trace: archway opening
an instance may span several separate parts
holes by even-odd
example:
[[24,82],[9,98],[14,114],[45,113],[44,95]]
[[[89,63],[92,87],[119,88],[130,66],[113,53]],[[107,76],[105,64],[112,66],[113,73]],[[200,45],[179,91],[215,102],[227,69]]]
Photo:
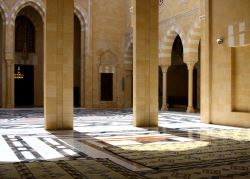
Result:
[[27,6],[20,10],[16,17],[15,24],[15,90],[14,88],[15,96],[15,107],[43,107],[43,63],[44,59],[43,50],[43,21],[41,16],[37,10],[31,6]]
[[101,73],[101,101],[113,101],[113,73]]
[[[34,106],[34,66],[32,65],[26,65],[16,64],[15,67],[15,106],[18,107],[30,107]],[[25,88],[25,89],[22,88],[26,87]]]
[[171,110],[171,108],[175,110],[181,110],[185,111],[187,107],[188,103],[188,74],[187,65],[184,63],[183,58],[183,46],[182,41],[179,35],[178,34],[174,41],[172,48],[171,59],[171,65],[168,70],[167,80],[168,86],[167,85],[168,97],[168,102],[170,110]]
[[79,19],[75,14],[74,17],[74,107],[80,107],[81,105],[81,84],[81,47],[82,42],[81,41],[81,24]]
[[194,93],[193,97],[193,101],[194,107],[197,111],[200,111],[200,78],[201,80],[200,76],[201,72],[200,68],[201,66],[200,62],[201,58],[201,42],[199,42],[198,51],[198,61],[195,66],[194,70],[193,79],[194,84],[193,85],[193,90],[194,88],[193,95]]
[[2,17],[3,13],[2,15],[0,11],[0,99],[1,99],[0,103],[0,107],[3,107],[3,80],[4,62],[5,64],[4,59],[4,39],[3,41],[4,37],[3,39],[4,35],[3,22],[4,19]]
[[159,97],[158,100],[159,98],[158,104],[158,108],[160,111],[163,103],[162,97],[163,95],[163,75],[161,67],[159,65],[158,70],[158,76],[159,74],[158,81],[158,85],[159,83],[158,88],[158,93]]

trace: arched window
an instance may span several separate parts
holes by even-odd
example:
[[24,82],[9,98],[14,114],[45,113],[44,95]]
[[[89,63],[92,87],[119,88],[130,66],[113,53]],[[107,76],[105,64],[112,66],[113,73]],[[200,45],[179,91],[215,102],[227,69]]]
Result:
[[19,16],[16,18],[15,29],[15,51],[18,52],[22,52],[26,51],[29,53],[34,53],[35,51],[35,29],[33,24],[27,17],[23,16]]

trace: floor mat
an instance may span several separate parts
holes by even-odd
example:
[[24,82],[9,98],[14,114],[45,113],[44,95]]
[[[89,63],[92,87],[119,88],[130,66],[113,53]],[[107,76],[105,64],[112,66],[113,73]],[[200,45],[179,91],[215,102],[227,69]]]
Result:
[[[223,130],[220,131],[218,130],[215,132],[204,132],[205,135],[201,135],[200,140],[184,142],[175,142],[155,143],[151,144],[131,145],[106,147],[105,149],[126,159],[137,163],[150,168],[158,170],[172,171],[176,170],[197,169],[206,169],[215,166],[226,168],[222,166],[227,166],[236,163],[244,163],[247,165],[244,167],[250,167],[249,163],[250,161],[250,143],[248,135],[241,131],[241,132],[230,130],[227,131]],[[246,130],[247,134],[250,131]]]
[[69,179],[73,178],[86,179],[125,179],[129,178],[134,179],[139,179],[144,178],[137,174],[118,165],[106,159],[99,159],[95,160],[89,159],[83,160],[74,160],[52,161],[28,162],[23,162],[11,164],[0,164],[0,178],[3,179],[44,179],[44,178],[48,179],[52,178],[61,179]]

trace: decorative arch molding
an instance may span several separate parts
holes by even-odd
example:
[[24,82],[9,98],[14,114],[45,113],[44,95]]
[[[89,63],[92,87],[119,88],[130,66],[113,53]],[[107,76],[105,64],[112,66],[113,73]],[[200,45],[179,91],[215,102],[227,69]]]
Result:
[[45,4],[40,0],[21,0],[23,1],[18,1],[14,6],[11,11],[10,16],[12,26],[13,25],[15,24],[15,20],[19,12],[24,8],[30,6],[34,8],[34,9],[38,11],[38,13],[41,15],[43,22],[45,18]]
[[87,29],[86,30],[88,23],[87,19],[87,14],[85,10],[86,9],[81,8],[80,5],[79,6],[76,2],[74,5],[74,13],[78,18],[80,20],[81,28],[82,31],[86,31]]
[[[31,20],[31,21],[35,27],[36,31],[41,30],[39,29],[43,29],[43,22],[44,22],[42,18],[43,17],[39,15],[41,14],[37,11],[36,10],[35,8],[36,13],[37,12],[34,16],[34,14],[26,13],[20,13],[22,12],[22,8],[17,15],[16,17],[16,19],[18,15],[22,15],[26,17],[30,20]],[[26,7],[28,7],[27,5]]]
[[118,60],[118,56],[111,50],[110,49],[106,50],[100,54],[100,58],[99,73],[116,73],[117,64]]
[[188,33],[186,46],[185,46],[184,50],[184,54],[185,58],[184,58],[186,62],[194,62],[194,63],[198,62],[199,46],[200,41],[201,37],[201,26],[200,21],[198,18],[193,25],[193,26]]
[[[100,106],[104,105],[105,106],[110,106],[108,107],[116,106],[118,101],[117,97],[118,91],[118,75],[117,71],[119,71],[118,59],[119,59],[117,54],[115,53],[113,49],[107,49],[103,51],[99,51],[101,52],[99,56],[99,80],[99,94]],[[108,80],[108,84],[109,84],[108,88],[104,86],[105,90],[104,91],[107,91],[112,92],[107,96],[112,96],[112,99],[106,100],[105,101],[103,97],[107,95],[105,93],[103,94],[103,88],[102,84],[106,84],[106,80]],[[105,76],[107,77],[105,80]]]
[[124,60],[124,64],[127,65],[132,65],[133,63],[133,44],[131,41],[127,46],[126,51],[125,49]]
[[186,37],[184,32],[175,24],[174,23],[168,31],[166,31],[166,32],[161,42],[160,41],[159,58],[159,65],[170,65],[171,63],[171,57],[172,49],[175,38],[179,35],[182,41],[183,47],[185,48],[186,41]]
[[126,34],[126,41],[125,46],[127,50],[133,42],[133,32],[130,32]]
[[8,13],[8,9],[4,1],[0,0],[0,15],[3,21],[3,24],[7,23],[8,15],[7,11]]

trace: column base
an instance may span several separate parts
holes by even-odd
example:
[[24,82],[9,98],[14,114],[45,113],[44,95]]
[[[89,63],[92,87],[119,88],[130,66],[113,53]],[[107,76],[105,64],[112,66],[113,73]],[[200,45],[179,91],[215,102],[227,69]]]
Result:
[[11,104],[7,104],[5,108],[9,109],[13,109],[14,107],[15,106]]
[[164,104],[166,105],[163,104],[161,108],[161,111],[168,111],[168,105]]
[[195,113],[195,111],[193,107],[192,106],[188,106],[187,111],[185,112],[190,113]]

